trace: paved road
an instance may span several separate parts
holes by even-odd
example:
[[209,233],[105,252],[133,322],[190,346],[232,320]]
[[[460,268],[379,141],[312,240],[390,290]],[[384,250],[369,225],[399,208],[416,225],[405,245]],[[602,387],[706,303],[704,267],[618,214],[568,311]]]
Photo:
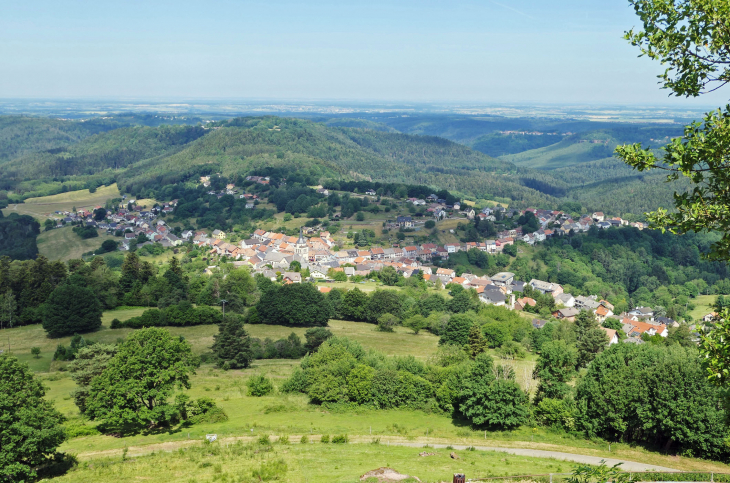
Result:
[[[551,451],[529,449],[479,446],[474,445],[475,450],[503,452],[511,454],[530,457],[547,458],[552,458],[560,460],[571,461],[584,464],[589,464],[598,465],[603,459],[609,467],[618,463],[622,463],[621,468],[625,471],[649,471],[676,472],[680,470],[660,466],[629,461],[625,460],[567,453]],[[413,443],[391,442],[390,445],[398,446],[423,447],[423,443]],[[460,450],[464,450],[471,446],[465,445],[451,445],[455,449]],[[440,444],[429,445],[430,447],[444,449],[448,445]]]

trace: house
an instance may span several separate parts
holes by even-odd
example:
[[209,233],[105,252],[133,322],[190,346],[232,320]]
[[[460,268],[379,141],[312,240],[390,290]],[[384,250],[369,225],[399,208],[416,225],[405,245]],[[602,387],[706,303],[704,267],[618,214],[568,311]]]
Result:
[[717,313],[716,312],[712,312],[707,314],[701,319],[705,322],[712,322],[715,318],[717,315]]
[[613,329],[610,329],[603,327],[600,328],[605,331],[607,333],[609,341],[608,345],[611,346],[609,345],[617,344],[619,341],[617,333],[617,331]]
[[611,310],[606,307],[602,305],[601,305],[597,308],[596,308],[594,312],[598,321],[601,322],[605,321],[607,317],[609,317],[614,314]]
[[412,217],[408,216],[398,216],[396,219],[396,224],[402,227],[409,228],[414,226],[412,219]]
[[594,296],[590,297],[581,296],[577,296],[575,299],[574,307],[578,309],[584,309],[588,310],[592,312],[596,310],[601,304],[597,301],[597,297]]
[[366,195],[371,196],[376,196],[376,192],[372,189],[368,189],[365,193]]
[[605,216],[603,212],[595,212],[594,214],[593,212],[592,219],[596,222],[603,222],[605,218]]
[[514,273],[508,272],[500,272],[491,277],[491,281],[496,285],[501,286],[508,286],[512,284],[514,279]]
[[514,310],[518,310],[521,311],[525,309],[528,305],[532,307],[536,306],[536,302],[534,299],[527,297],[522,297],[524,298],[517,299],[514,304]]
[[574,322],[576,317],[580,312],[580,310],[573,308],[561,308],[551,314],[558,319],[565,319]]
[[326,294],[330,292],[331,292],[332,288],[331,287],[319,286],[318,289],[321,293]]
[[535,329],[540,329],[544,327],[547,323],[547,321],[545,320],[534,318],[532,320],[532,324]]
[[221,240],[225,239],[226,235],[226,233],[221,230],[220,230],[217,229],[213,231],[212,236],[212,237],[216,239]]
[[622,330],[630,337],[639,337],[645,333],[650,336],[659,334],[662,337],[668,337],[668,331],[666,325],[654,324],[632,320],[625,317],[622,321]]
[[505,306],[506,296],[501,291],[497,290],[486,290],[478,296],[483,303],[500,306]]
[[544,294],[548,294],[554,297],[562,293],[563,293],[563,288],[558,284],[543,281],[535,279],[532,279],[529,283],[532,288]]
[[630,315],[635,316],[639,318],[653,318],[654,314],[653,308],[645,307],[637,307],[627,313]]
[[575,307],[575,298],[569,293],[561,293],[554,297],[557,304],[561,304],[565,307]]
[[302,281],[301,273],[297,272],[285,272],[282,276],[282,280],[286,283],[301,283]]

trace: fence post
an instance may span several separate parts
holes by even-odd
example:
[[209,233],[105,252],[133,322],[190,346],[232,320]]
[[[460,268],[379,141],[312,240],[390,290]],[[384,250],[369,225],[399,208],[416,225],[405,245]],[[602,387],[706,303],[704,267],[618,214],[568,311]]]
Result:
[[714,472],[711,472],[711,478],[710,482],[713,483],[714,483]]
[[551,472],[549,476],[550,478],[550,483],[553,483],[553,476]]

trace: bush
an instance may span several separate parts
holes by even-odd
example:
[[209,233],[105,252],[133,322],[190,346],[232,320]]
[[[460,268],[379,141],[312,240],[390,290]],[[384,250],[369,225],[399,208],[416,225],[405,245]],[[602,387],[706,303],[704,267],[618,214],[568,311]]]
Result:
[[498,356],[503,359],[524,359],[526,355],[524,348],[518,343],[510,340],[503,343],[496,351]]
[[349,442],[348,436],[344,434],[343,435],[339,435],[335,436],[331,440],[333,444],[345,444]]
[[327,434],[325,434],[321,436],[320,442],[325,444],[330,443],[330,436]]
[[300,443],[303,444],[307,444],[309,443],[309,439],[307,435],[302,435],[302,437],[300,439]]
[[287,466],[283,459],[279,459],[277,460],[263,462],[259,468],[252,470],[252,477],[257,481],[269,481],[278,480],[285,481],[285,476],[288,470]]
[[118,318],[114,318],[111,322],[111,324],[110,328],[113,329],[117,329],[122,327],[122,323]]
[[249,396],[260,397],[265,396],[273,392],[273,384],[269,379],[262,375],[260,375],[251,377],[247,382],[248,392]]
[[286,393],[306,393],[307,389],[307,381],[305,373],[300,368],[296,368],[290,377],[282,384],[281,388],[281,392]]
[[397,326],[399,322],[398,318],[391,314],[387,313],[379,317],[377,325],[377,330],[383,332],[393,332],[395,327]]

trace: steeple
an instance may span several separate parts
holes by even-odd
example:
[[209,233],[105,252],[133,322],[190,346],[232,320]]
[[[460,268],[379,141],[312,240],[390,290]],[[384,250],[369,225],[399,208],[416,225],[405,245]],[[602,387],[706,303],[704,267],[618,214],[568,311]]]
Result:
[[302,226],[301,228],[300,226],[300,231],[298,240],[297,241],[297,245],[306,245],[306,241],[303,236]]
[[303,236],[302,228],[300,226],[300,233],[294,249],[295,253],[301,256],[306,258],[308,256],[309,248],[306,240]]

